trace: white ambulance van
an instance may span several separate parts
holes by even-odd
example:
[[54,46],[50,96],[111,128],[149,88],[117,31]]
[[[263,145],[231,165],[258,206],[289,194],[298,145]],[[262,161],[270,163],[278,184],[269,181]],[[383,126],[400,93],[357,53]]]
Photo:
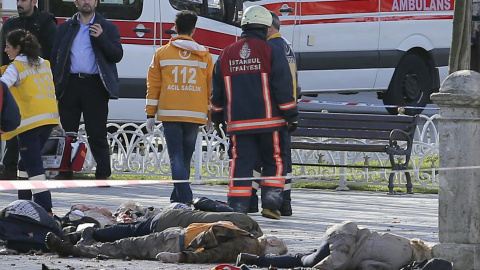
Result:
[[[447,76],[449,49],[451,45],[454,0],[298,0],[284,1],[264,0],[252,3],[262,5],[280,15],[282,23],[281,32],[293,44],[293,48],[297,55],[299,78],[302,93],[323,93],[327,92],[346,93],[368,91],[376,91],[385,104],[396,105],[425,106],[432,92],[438,90],[440,82]],[[396,114],[395,109],[390,110]]]
[[[109,119],[118,122],[145,121],[144,114],[146,86],[145,81],[147,70],[155,50],[166,43],[174,34],[174,17],[179,10],[188,9],[196,12],[199,16],[194,39],[209,48],[215,59],[225,46],[237,40],[241,33],[237,17],[245,7],[252,5],[262,5],[278,14],[282,23],[281,32],[291,43],[296,54],[302,94],[341,93],[351,93],[367,91],[375,91],[385,104],[423,106],[429,102],[429,95],[438,89],[440,83],[447,74],[449,49],[451,41],[454,0],[291,0],[287,1],[269,0],[251,1],[243,0],[99,0],[97,11],[119,27],[125,56],[118,66],[121,85],[120,99],[111,101]],[[73,0],[39,0],[39,7],[54,14],[60,23],[77,12]]]

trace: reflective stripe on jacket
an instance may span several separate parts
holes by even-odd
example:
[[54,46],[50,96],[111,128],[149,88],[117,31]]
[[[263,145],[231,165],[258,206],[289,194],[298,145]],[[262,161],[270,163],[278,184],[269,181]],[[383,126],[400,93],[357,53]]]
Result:
[[174,121],[205,124],[208,117],[208,111],[209,100],[211,93],[211,82],[213,70],[213,62],[210,54],[207,48],[196,43],[191,37],[185,35],[181,35],[171,39],[169,43],[159,48],[155,53],[151,64],[148,71],[147,82],[146,110],[147,115],[157,115],[157,119],[161,121]]
[[242,39],[226,47],[220,55],[216,63],[214,71],[211,103],[212,121],[216,123],[227,121],[227,131],[229,135],[270,132],[286,129],[287,123],[296,121],[298,110],[293,93],[293,82],[285,52],[277,45],[266,43],[264,34],[258,30],[247,30],[242,33]]
[[298,77],[295,54],[289,42],[279,33],[276,33],[267,38],[267,42],[270,43],[275,44],[283,49],[285,53],[290,67],[290,71],[292,75],[293,83],[293,88],[294,98],[297,99],[299,92],[300,88],[298,84]]

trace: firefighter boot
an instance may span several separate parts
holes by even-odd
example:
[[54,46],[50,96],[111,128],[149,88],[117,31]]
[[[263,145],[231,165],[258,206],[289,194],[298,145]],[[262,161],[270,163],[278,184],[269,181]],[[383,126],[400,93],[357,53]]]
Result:
[[279,210],[268,209],[264,208],[261,213],[263,217],[280,220],[281,216],[281,214]]
[[290,216],[292,215],[291,200],[283,200],[280,210],[282,216]]
[[63,241],[53,233],[49,232],[46,236],[46,245],[48,249],[56,253],[61,257],[67,257],[71,255],[76,256],[80,255],[79,254],[77,248],[73,245],[69,243]]
[[[46,236],[46,245],[48,249],[56,253],[61,257],[69,257],[67,256],[81,257],[94,258],[101,254],[108,254],[108,251],[114,252],[118,252],[120,249],[109,243],[104,244],[105,248],[101,249],[95,245],[89,246],[91,245],[80,245],[82,244],[73,245],[62,240],[50,231]],[[115,247],[112,249],[108,247]]]
[[237,256],[236,265],[237,266],[241,266],[242,264],[251,265],[257,265],[257,261],[259,257],[259,256],[253,254],[245,253],[241,253]]

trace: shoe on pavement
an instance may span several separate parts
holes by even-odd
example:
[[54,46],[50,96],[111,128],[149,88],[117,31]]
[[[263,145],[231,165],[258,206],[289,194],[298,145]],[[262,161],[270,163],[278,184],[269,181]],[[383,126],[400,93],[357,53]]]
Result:
[[17,178],[17,170],[9,170],[8,168],[4,168],[0,173],[0,180],[16,180]]
[[[62,241],[75,245],[79,240],[80,242],[81,237],[81,233],[79,232],[74,232],[76,231],[69,233],[64,233],[61,238],[62,240]],[[71,227],[73,227],[72,225]]]
[[292,214],[291,201],[285,201],[285,199],[282,203],[280,210],[282,216],[292,216]]
[[93,238],[93,234],[96,229],[93,227],[88,227],[84,229],[81,234],[81,238],[78,244],[87,245],[92,245],[96,243],[97,241]]
[[254,203],[253,206],[251,201],[250,206],[248,210],[248,213],[255,213],[259,212],[258,203],[257,201],[256,206]]
[[60,171],[56,176],[51,179],[56,180],[72,180],[73,178],[73,172],[67,171]]
[[46,236],[46,240],[45,240],[47,248],[52,251],[56,253],[61,257],[67,257],[71,255],[74,255],[74,247],[71,243],[64,242],[57,236],[53,233],[52,232],[48,232]]
[[263,209],[261,213],[263,217],[280,220],[281,216],[281,214],[279,210],[265,209]]
[[249,265],[256,265],[258,260],[259,256],[253,254],[245,253],[241,253],[237,256],[236,265],[237,266],[241,266],[242,264]]

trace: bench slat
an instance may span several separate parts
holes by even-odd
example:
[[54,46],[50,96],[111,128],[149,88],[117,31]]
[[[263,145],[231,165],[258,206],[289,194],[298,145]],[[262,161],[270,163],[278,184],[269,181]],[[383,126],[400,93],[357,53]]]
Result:
[[[388,140],[390,137],[390,131],[382,131],[360,130],[356,130],[334,129],[327,129],[319,128],[311,129],[300,127],[292,134],[295,137],[320,137],[343,138],[368,139]],[[393,139],[398,140],[406,140],[405,136],[400,136],[402,135],[398,134],[394,134]]]
[[291,148],[294,149],[318,150],[337,151],[345,151],[368,152],[385,152],[386,144],[380,145],[376,145],[354,144],[320,143],[310,142],[291,142]]
[[386,130],[390,131],[394,129],[398,129],[406,131],[410,131],[413,124],[410,122],[406,123],[394,122],[396,123],[386,122],[379,122],[346,120],[338,121],[340,120],[328,120],[306,119],[300,119],[299,126],[303,127],[316,128],[321,128],[325,129],[329,128],[338,129],[345,129],[368,130]]
[[[338,151],[367,152],[386,152],[389,156],[392,170],[405,170],[407,167],[412,147],[412,143],[418,116],[394,115],[378,115],[334,113],[300,112],[299,117],[298,127],[292,135],[291,149]],[[306,137],[315,138],[322,137],[326,138],[351,139],[368,139],[363,143],[328,142],[300,141],[297,137]],[[412,186],[410,172],[404,172],[406,180],[407,193],[412,193]],[[391,172],[389,178],[389,182],[388,186],[390,195],[394,193],[393,172]],[[400,141],[407,141],[405,147],[401,148],[394,144],[390,144],[389,139]],[[356,165],[348,164],[335,164],[334,167],[356,167]],[[405,156],[405,162],[399,160],[394,161],[395,155],[401,155]],[[404,132],[394,132],[390,138],[391,130],[400,130]],[[315,166],[330,166],[323,164],[319,164]],[[314,164],[302,164],[308,166]],[[372,166],[365,165],[367,168]]]
[[299,119],[321,119],[339,121],[337,120],[353,121],[351,120],[366,121],[389,122],[407,123],[411,123],[415,120],[416,116],[400,115],[384,115],[362,114],[335,113],[329,113],[307,112],[299,112]]

